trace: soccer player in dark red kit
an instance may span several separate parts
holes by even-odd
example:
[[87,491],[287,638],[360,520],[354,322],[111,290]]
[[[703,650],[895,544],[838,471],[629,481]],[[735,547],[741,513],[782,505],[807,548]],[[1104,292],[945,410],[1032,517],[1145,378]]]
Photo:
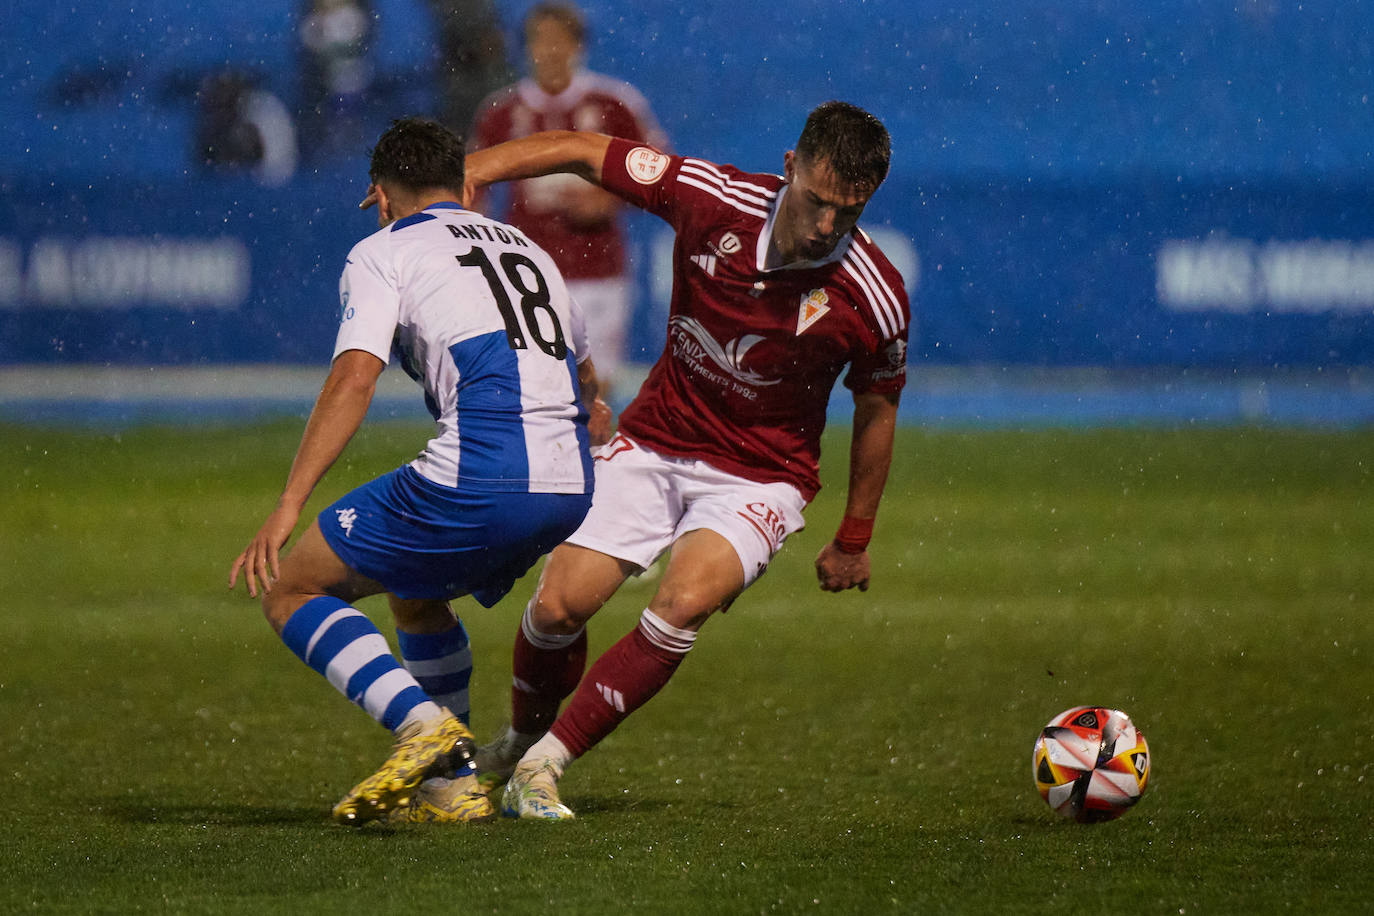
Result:
[[[479,108],[469,138],[469,151],[547,130],[591,131],[634,140],[664,150],[667,139],[643,95],[629,84],[586,68],[587,24],[581,9],[567,0],[545,0],[534,5],[523,19],[529,76],[488,96]],[[554,257],[586,319],[589,343],[596,356],[603,399],[621,371],[633,309],[629,256],[620,223],[621,199],[571,174],[561,173],[513,183],[503,220],[517,226]]]
[[[803,527],[802,511],[817,492],[820,442],[830,391],[842,374],[855,403],[844,521],[814,562],[820,585],[826,592],[868,587],[868,543],[890,465],[899,395],[905,384],[908,307],[901,276],[856,222],[889,170],[890,138],[878,118],[848,103],[828,102],[811,111],[794,150],[784,154],[784,176],[745,173],[735,167],[670,155],[643,144],[591,133],[543,132],[469,156],[467,195],[493,182],[570,171],[665,219],[676,231],[673,292],[665,351],[620,419],[618,434],[596,454],[594,505],[578,531],[551,554],[516,635],[512,718],[510,730],[478,754],[480,776],[489,787],[508,779],[502,807],[508,816],[563,819],[574,815],[559,799],[556,782],[570,762],[588,751],[666,684],[714,611],[726,609],[765,569],[786,538]],[[628,577],[651,564],[665,550],[669,556],[660,583],[634,630],[608,649],[582,677],[586,654],[585,624]]]

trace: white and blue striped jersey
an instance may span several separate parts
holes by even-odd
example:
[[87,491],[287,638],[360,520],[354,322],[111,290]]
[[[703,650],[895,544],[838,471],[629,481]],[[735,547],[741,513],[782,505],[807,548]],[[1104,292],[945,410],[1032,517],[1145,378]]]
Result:
[[452,203],[441,203],[392,224],[357,243],[350,253],[340,281],[341,321],[333,356],[360,348],[389,363],[393,354],[406,372],[423,386],[427,406],[437,422],[437,433],[410,466],[426,478],[444,486],[509,492],[588,493],[593,483],[585,414],[580,398],[576,366],[588,356],[584,321],[551,257],[514,228]]

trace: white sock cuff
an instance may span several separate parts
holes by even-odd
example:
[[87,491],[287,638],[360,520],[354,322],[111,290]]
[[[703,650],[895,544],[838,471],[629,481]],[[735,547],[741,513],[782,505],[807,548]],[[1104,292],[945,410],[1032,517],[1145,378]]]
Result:
[[679,628],[669,624],[647,608],[642,612],[639,625],[646,637],[655,645],[664,650],[678,654],[684,654],[690,650],[697,636],[696,632]]
[[450,714],[447,709],[432,701],[426,701],[418,704],[408,713],[396,729],[397,734],[414,721],[427,722],[445,717]]
[[572,762],[573,758],[567,747],[552,732],[548,732],[536,742],[530,746],[521,759],[522,761],[543,761],[552,765],[560,777],[568,764]]
[[546,650],[556,650],[565,648],[573,644],[584,632],[585,626],[579,628],[571,634],[550,634],[537,630],[533,622],[532,607],[533,601],[526,608],[521,623],[522,632],[529,643],[539,649]]

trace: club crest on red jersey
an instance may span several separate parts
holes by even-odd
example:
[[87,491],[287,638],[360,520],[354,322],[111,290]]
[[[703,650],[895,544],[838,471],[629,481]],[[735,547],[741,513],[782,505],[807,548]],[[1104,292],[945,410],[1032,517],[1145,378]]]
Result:
[[814,289],[801,298],[796,334],[800,335],[822,317],[830,310],[828,304],[829,296],[823,289]]

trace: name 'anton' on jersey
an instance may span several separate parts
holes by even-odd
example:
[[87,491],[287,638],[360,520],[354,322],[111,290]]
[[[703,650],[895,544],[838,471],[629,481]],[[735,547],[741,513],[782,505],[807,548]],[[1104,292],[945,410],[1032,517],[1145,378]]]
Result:
[[422,386],[438,431],[410,466],[429,480],[449,487],[554,493],[590,493],[592,476],[586,424],[577,378],[577,364],[588,357],[583,319],[552,259],[516,229],[452,203],[440,203],[398,221],[358,242],[350,253],[340,281],[341,321],[333,355],[359,348],[387,362],[395,355],[403,369]]

